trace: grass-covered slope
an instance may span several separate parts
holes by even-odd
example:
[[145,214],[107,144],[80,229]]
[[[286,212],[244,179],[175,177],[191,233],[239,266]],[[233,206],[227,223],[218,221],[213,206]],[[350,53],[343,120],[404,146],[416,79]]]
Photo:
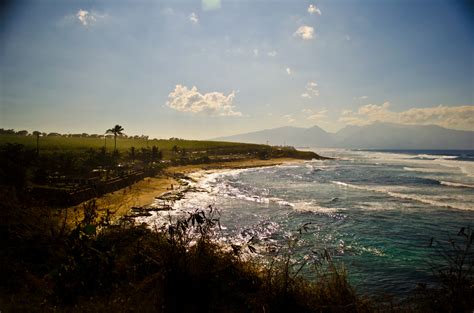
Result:
[[[175,145],[188,150],[200,150],[221,148],[246,149],[263,148],[265,145],[250,144],[230,142],[208,141],[173,139],[155,139],[133,138],[123,138],[119,137],[117,140],[117,149],[122,152],[134,147],[138,149],[155,146],[163,150],[171,150]],[[40,149],[44,151],[85,151],[89,149],[100,149],[106,145],[111,151],[114,147],[114,139],[110,137],[106,139],[101,138],[81,137],[46,136],[40,136],[39,141]],[[0,144],[11,143],[16,143],[21,144],[29,148],[36,148],[36,136],[30,135],[31,136],[8,135],[2,134],[0,137]]]
[[[241,143],[217,141],[183,140],[185,139],[163,139],[123,138],[119,137],[116,141],[117,151],[122,154],[128,154],[132,148],[137,150],[155,147],[162,151],[164,159],[170,159],[183,152],[187,153],[188,157],[193,153],[200,156],[225,155],[238,155],[250,157],[259,157],[263,155],[270,157],[290,157],[308,159],[321,157],[314,152],[302,151],[298,151],[291,147],[275,147],[259,144]],[[105,149],[112,152],[115,146],[114,139],[110,137],[106,139],[101,138],[85,137],[47,136],[40,136],[37,143],[37,137],[32,135],[27,136],[0,134],[0,145],[11,144],[19,144],[23,146],[27,149],[38,149],[42,154],[61,153],[80,153],[92,150]]]

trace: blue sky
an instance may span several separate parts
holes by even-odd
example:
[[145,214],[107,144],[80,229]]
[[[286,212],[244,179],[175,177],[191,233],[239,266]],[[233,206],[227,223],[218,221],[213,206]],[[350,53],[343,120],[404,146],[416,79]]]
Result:
[[0,55],[0,127],[68,133],[100,133],[118,123],[130,134],[146,134],[157,138],[177,137],[202,139],[282,126],[308,127],[317,125],[328,131],[336,131],[347,125],[362,125],[378,121],[386,121],[409,124],[435,124],[450,128],[474,130],[474,8],[463,2],[445,1],[288,1],[52,1],[42,0],[9,4],[3,8],[0,25],[1,46]]

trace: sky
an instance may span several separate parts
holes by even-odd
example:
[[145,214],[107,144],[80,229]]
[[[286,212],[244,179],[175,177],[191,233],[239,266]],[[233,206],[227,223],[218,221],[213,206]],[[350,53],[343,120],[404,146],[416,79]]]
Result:
[[310,127],[315,125],[334,133],[348,125],[364,125],[379,121],[406,124],[432,124],[460,130],[474,130],[474,9],[472,2],[427,0],[395,0],[247,1],[242,0],[162,1],[59,1],[37,0],[5,2],[0,9],[0,127],[66,133],[102,133],[116,124],[122,125],[128,135],[147,135],[157,138],[176,137],[194,139],[204,139],[284,126]]

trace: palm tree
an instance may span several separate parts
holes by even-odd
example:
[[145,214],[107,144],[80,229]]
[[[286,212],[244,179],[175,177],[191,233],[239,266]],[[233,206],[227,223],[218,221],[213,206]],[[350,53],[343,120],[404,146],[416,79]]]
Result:
[[171,150],[172,150],[172,152],[176,155],[179,151],[180,150],[178,146],[176,145],[174,145]]
[[32,133],[35,137],[36,135],[36,154],[39,155],[39,138],[41,134],[41,132],[37,131],[35,131]]
[[116,125],[112,128],[107,130],[106,133],[109,133],[114,134],[114,149],[116,152],[116,141],[117,135],[122,135],[124,130],[124,128],[123,127],[119,125]]

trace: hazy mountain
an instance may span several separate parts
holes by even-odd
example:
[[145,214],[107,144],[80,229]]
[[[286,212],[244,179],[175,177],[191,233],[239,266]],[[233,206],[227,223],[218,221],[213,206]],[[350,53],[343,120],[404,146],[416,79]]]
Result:
[[288,127],[282,127],[247,133],[231,136],[214,138],[214,140],[238,142],[257,143],[267,143],[273,145],[281,145],[306,146],[326,147],[332,144],[334,135],[325,131],[317,126],[309,128],[303,128],[287,126]]
[[267,143],[274,145],[282,145],[285,143],[292,144],[296,144],[302,141],[301,136],[308,129],[288,126],[286,127],[282,127],[241,134],[232,136],[216,138],[214,140],[230,141],[235,142],[258,143]]
[[348,126],[335,133],[329,133],[316,126],[309,128],[287,127],[282,127],[226,137],[215,138],[215,140],[256,143],[268,143],[274,145],[285,145],[316,147],[356,148],[377,149],[474,149],[474,131],[463,131],[448,129],[433,125],[404,125],[388,123],[375,123],[367,126]]

